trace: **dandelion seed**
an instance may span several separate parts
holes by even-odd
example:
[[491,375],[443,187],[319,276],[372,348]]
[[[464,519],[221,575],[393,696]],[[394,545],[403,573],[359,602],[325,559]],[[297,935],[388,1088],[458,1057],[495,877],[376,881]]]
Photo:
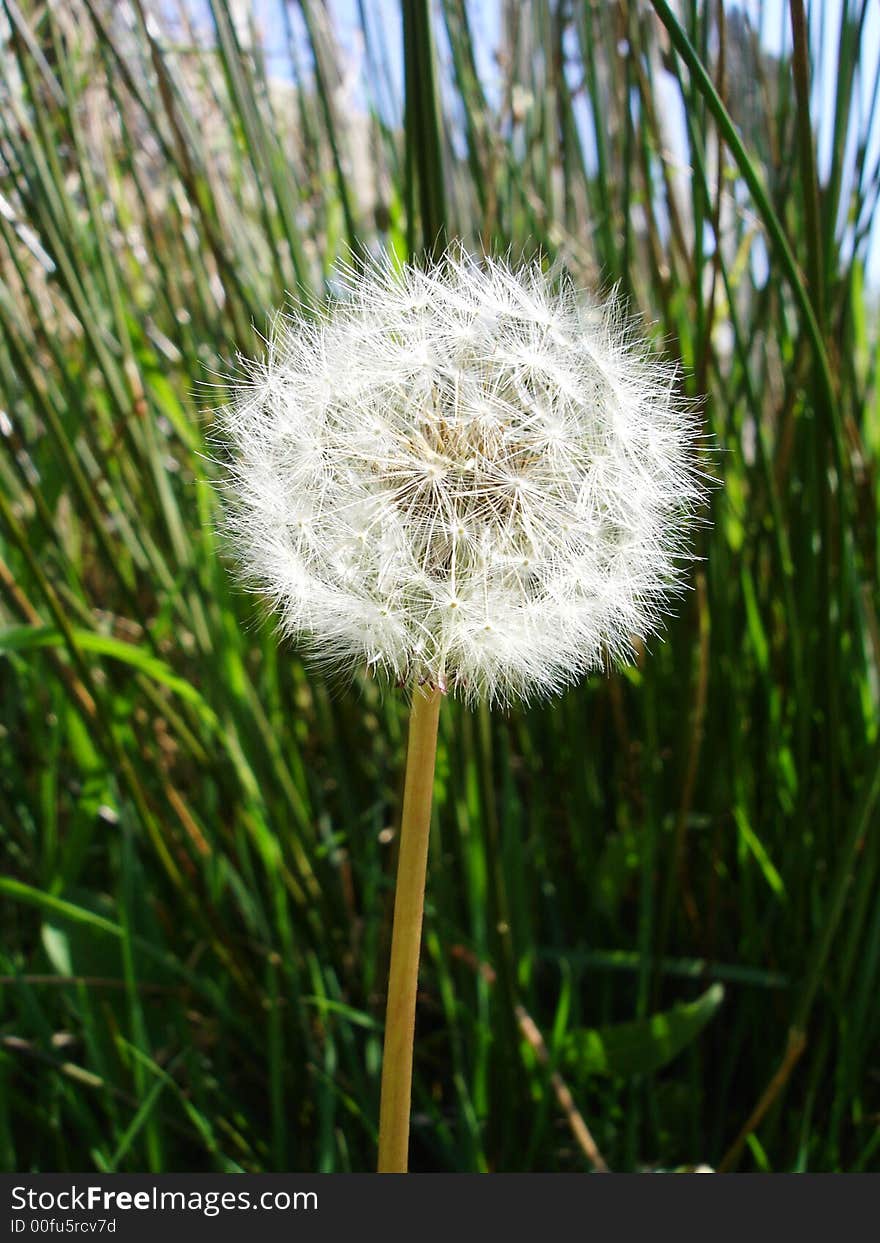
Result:
[[465,699],[505,703],[553,694],[593,669],[625,656],[657,629],[668,600],[681,589],[694,521],[705,491],[697,463],[698,432],[691,410],[675,396],[675,370],[649,358],[613,303],[603,307],[584,300],[567,280],[552,282],[536,263],[517,270],[500,259],[476,261],[457,251],[426,270],[380,262],[343,278],[341,291],[315,323],[292,317],[277,320],[264,361],[252,364],[225,417],[232,451],[230,529],[245,579],[278,604],[283,630],[323,664],[350,669],[361,661],[403,686],[442,686]]

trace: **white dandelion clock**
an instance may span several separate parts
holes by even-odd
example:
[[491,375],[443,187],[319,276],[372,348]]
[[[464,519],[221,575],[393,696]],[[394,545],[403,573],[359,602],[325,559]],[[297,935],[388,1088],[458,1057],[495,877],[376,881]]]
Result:
[[225,419],[232,447],[230,524],[244,577],[274,601],[284,630],[315,658],[350,670],[360,662],[402,684],[436,686],[472,701],[507,702],[545,696],[630,652],[633,640],[655,632],[666,600],[679,589],[694,515],[704,493],[695,463],[696,432],[692,415],[677,397],[675,369],[648,360],[612,304],[604,310],[584,300],[566,280],[551,281],[536,263],[517,271],[501,260],[474,261],[459,252],[426,269],[377,263],[345,276],[343,291],[316,320],[278,319],[264,361],[250,366]]
[[550,279],[536,263],[516,270],[504,260],[472,260],[459,251],[424,269],[377,262],[345,274],[342,292],[316,317],[278,319],[264,361],[250,365],[224,420],[229,444],[229,527],[244,577],[275,605],[284,631],[325,664],[352,669],[361,663],[411,689],[412,702],[391,950],[379,1125],[379,1170],[393,1173],[407,1170],[415,1006],[439,706],[444,692],[499,704],[551,695],[590,671],[622,658],[657,629],[667,600],[680,589],[696,514],[704,496],[693,415],[678,397],[675,369],[651,361],[612,303],[602,309],[587,301],[565,279]]

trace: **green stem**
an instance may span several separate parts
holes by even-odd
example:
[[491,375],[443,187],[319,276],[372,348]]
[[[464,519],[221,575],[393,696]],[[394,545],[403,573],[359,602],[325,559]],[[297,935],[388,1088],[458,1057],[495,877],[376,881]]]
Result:
[[415,690],[411,713],[393,924],[382,1075],[379,1132],[378,1173],[407,1173],[408,1163],[411,1090],[416,1001],[436,747],[441,692]]

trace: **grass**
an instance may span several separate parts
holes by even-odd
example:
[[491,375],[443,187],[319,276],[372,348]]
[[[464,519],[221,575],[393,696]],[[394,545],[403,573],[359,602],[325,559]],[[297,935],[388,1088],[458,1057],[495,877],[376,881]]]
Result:
[[[634,668],[591,680],[552,704],[503,716],[449,706],[441,722],[415,1068],[412,1169],[585,1170],[596,1165],[590,1141],[613,1169],[670,1169],[697,1162],[752,1171],[880,1169],[880,832],[877,304],[865,270],[877,193],[877,60],[866,55],[866,0],[846,0],[839,30],[822,4],[767,10],[785,23],[791,55],[771,57],[734,7],[537,0],[507,8],[495,90],[481,72],[483,13],[460,0],[408,5],[405,33],[391,4],[359,3],[364,52],[362,103],[345,102],[339,33],[315,0],[283,7],[285,83],[255,31],[235,22],[228,0],[211,0],[200,32],[183,9],[157,29],[146,2],[6,0],[0,127],[0,825],[3,841],[0,1036],[0,1164],[14,1170],[359,1170],[372,1168],[406,706],[360,677],[350,692],[313,677],[233,582],[216,537],[210,410],[223,399],[222,372],[237,348],[250,354],[286,290],[319,295],[348,246],[380,242],[400,256],[447,233],[475,246],[546,251],[588,286],[617,284],[703,409],[719,477],[693,588],[665,636]],[[832,112],[816,79],[816,48],[831,41],[840,64]]]

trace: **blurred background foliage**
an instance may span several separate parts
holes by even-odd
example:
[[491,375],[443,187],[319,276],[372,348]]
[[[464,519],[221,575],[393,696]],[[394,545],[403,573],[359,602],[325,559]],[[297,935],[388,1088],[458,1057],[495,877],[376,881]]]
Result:
[[445,234],[479,247],[558,257],[584,286],[619,289],[705,413],[719,479],[693,585],[662,641],[633,668],[595,678],[549,705],[506,715],[443,709],[418,1026],[412,1168],[438,1170],[668,1169],[703,1162],[729,1170],[856,1170],[880,1168],[880,975],[877,545],[878,337],[871,229],[878,189],[876,14],[867,0],[779,4],[555,0],[240,4],[227,0],[0,0],[0,813],[3,844],[0,1035],[0,1162],[17,1170],[358,1170],[372,1168],[405,705],[359,676],[352,691],[328,686],[278,643],[257,602],[236,588],[217,542],[210,425],[234,351],[252,352],[287,291],[319,296],[350,247],[382,245],[400,256]]

